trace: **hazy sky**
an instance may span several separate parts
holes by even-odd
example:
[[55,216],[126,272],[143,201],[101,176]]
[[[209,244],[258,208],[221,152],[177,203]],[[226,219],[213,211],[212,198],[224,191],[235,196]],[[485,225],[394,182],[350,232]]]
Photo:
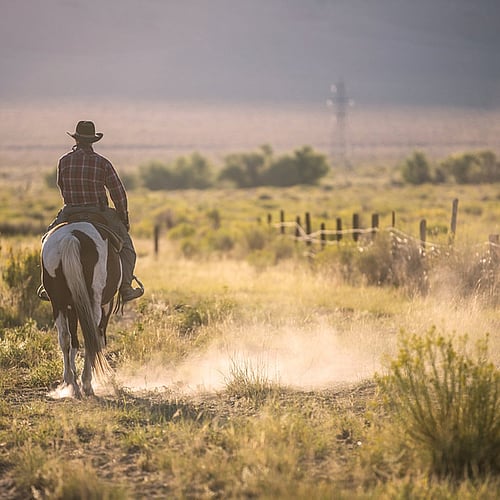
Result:
[[233,100],[275,102],[279,101],[324,103],[330,95],[330,85],[342,77],[346,81],[349,93],[356,102],[371,104],[391,103],[500,107],[500,0],[5,0],[0,0],[0,99],[52,97],[94,97],[203,101]]

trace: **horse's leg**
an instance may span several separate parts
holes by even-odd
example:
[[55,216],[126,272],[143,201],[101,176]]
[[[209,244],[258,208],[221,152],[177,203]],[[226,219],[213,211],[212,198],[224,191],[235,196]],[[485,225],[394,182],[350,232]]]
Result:
[[82,382],[83,388],[85,395],[90,396],[94,395],[94,393],[91,382],[92,374],[92,368],[94,361],[90,357],[91,355],[85,350],[84,368],[82,374]]
[[[93,396],[94,392],[92,386],[92,368],[95,363],[96,354],[90,353],[88,349],[85,349],[84,365],[82,373],[82,382],[83,388],[85,395],[89,396]],[[102,349],[103,344],[103,340],[98,337],[97,341]]]
[[99,326],[99,331],[101,338],[102,344],[103,349],[107,344],[106,332],[112,310],[113,304],[113,299],[111,302],[102,306],[101,319]]
[[78,351],[79,345],[77,335],[77,329],[78,321],[76,313],[73,307],[70,307],[68,313],[68,321],[70,336],[70,357],[69,355],[71,369],[73,372],[76,381],[77,379],[77,372],[75,360]]
[[63,354],[64,368],[64,373],[63,375],[64,383],[72,387],[76,398],[81,398],[81,392],[76,377],[76,373],[74,367],[74,356],[72,352],[70,333],[68,326],[68,317],[60,310],[55,321],[58,332],[59,342]]

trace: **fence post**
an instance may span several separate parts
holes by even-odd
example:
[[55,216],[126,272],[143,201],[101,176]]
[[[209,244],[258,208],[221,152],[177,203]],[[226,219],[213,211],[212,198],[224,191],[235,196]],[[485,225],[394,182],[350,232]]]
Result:
[[312,243],[312,242],[309,238],[309,236],[311,233],[312,232],[311,227],[311,219],[310,214],[311,213],[307,212],[305,214],[305,224],[306,228],[305,229],[308,236],[307,241],[306,239],[306,243],[309,247]]
[[320,232],[321,247],[322,249],[325,247],[326,243],[326,239],[325,228],[326,230],[325,224],[326,223],[322,222],[320,227],[321,233]]
[[394,228],[395,226],[396,219],[396,215],[395,211],[392,211],[391,227]]
[[267,215],[267,221],[268,225],[271,225],[272,221],[272,215],[273,214],[269,213]]
[[422,219],[420,222],[420,239],[421,251],[421,255],[425,255],[426,239],[426,219]]
[[342,220],[341,218],[337,218],[336,221],[336,238],[337,242],[341,242],[339,241],[341,240],[343,235],[342,232]]
[[354,213],[353,216],[353,224],[352,222],[353,230],[353,239],[356,243],[357,242],[359,238],[359,234],[358,229],[360,228],[359,224],[359,214]]
[[154,253],[155,257],[157,257],[159,249],[159,236],[160,228],[158,224],[157,223],[154,227]]
[[300,237],[300,229],[301,223],[300,216],[296,216],[296,220],[295,237],[295,241],[297,242],[299,237]]
[[285,234],[285,226],[284,224],[285,220],[285,216],[283,208],[281,211],[280,209],[280,232],[281,234]]
[[450,229],[450,233],[449,244],[453,244],[455,238],[457,221],[458,205],[458,201],[459,201],[456,197],[453,201],[452,206],[452,212]]
[[378,230],[379,226],[379,214],[375,214],[372,214],[372,238],[374,239]]

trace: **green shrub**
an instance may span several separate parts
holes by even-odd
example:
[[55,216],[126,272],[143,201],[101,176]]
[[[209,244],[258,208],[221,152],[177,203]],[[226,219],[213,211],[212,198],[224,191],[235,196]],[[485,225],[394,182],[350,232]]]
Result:
[[235,244],[234,236],[229,230],[221,229],[215,230],[209,230],[206,235],[204,239],[206,242],[209,250],[214,250],[220,252],[228,252],[234,248]]
[[496,182],[500,181],[500,163],[498,162],[494,153],[490,151],[481,151],[476,153],[469,152],[457,155],[453,155],[442,162],[442,168],[451,175],[458,184],[470,184]]
[[2,266],[2,278],[9,291],[9,296],[4,295],[3,299],[5,306],[9,305],[12,309],[12,315],[16,320],[16,324],[21,324],[31,318],[46,324],[51,321],[50,310],[38,297],[36,291],[41,282],[41,269],[39,252],[36,250],[26,250],[15,253],[13,249],[11,249]]
[[152,161],[148,164],[140,167],[140,175],[143,185],[151,190],[166,190],[171,188],[173,174],[167,166],[167,165],[157,161]]
[[14,369],[25,374],[24,380],[30,387],[49,387],[62,376],[62,360],[60,351],[57,341],[57,334],[53,331],[39,330],[33,322],[27,322],[22,326],[0,330],[0,369],[5,370]]
[[317,153],[309,146],[305,146],[300,149],[296,150],[293,156],[288,155],[284,155],[273,161],[263,173],[262,178],[262,184],[283,187],[304,184],[315,184],[328,173],[329,167],[325,156]]
[[252,187],[260,185],[262,172],[272,155],[272,149],[267,146],[262,146],[261,151],[248,153],[239,153],[227,155],[224,160],[224,166],[218,177],[219,181],[229,181],[239,188]]
[[403,240],[394,234],[387,232],[378,232],[372,241],[371,236],[363,237],[358,243],[346,240],[337,245],[328,246],[316,255],[315,262],[315,268],[321,271],[325,270],[340,277],[347,283],[354,286],[358,286],[364,284],[378,286],[390,285],[399,288],[409,295],[424,293],[428,290],[428,260],[422,258],[418,244],[412,241]]
[[261,183],[262,185],[284,187],[292,186],[301,184],[301,179],[298,164],[294,157],[287,155],[283,155],[274,161],[263,173]]
[[212,186],[212,167],[206,158],[197,153],[193,153],[190,157],[181,157],[176,159],[172,166],[172,174],[173,172],[172,184],[169,189],[205,189]]
[[324,155],[316,153],[310,146],[303,146],[302,148],[295,151],[295,159],[297,166],[300,182],[300,184],[315,184],[328,173],[329,169],[326,157]]
[[261,250],[265,247],[271,236],[267,229],[263,229],[259,227],[249,227],[244,234],[246,246],[249,251],[257,250]]
[[153,161],[148,164],[141,167],[140,172],[140,176],[145,187],[151,190],[201,189],[206,189],[212,185],[212,167],[206,158],[197,153],[193,153],[190,157],[180,157],[170,164],[164,164],[157,161]]
[[187,222],[183,222],[170,229],[168,233],[168,236],[170,239],[177,240],[190,237],[196,235],[196,228],[194,225]]
[[405,181],[411,184],[417,184],[415,185],[426,183],[431,181],[430,165],[426,157],[422,152],[416,151],[413,155],[406,159],[402,167],[402,176]]
[[284,155],[273,159],[271,147],[262,145],[261,152],[242,154],[233,154],[225,157],[225,166],[219,176],[219,181],[230,181],[238,187],[273,186],[284,187],[303,184],[315,184],[329,172],[329,166],[325,156],[315,152],[309,145],[295,151],[293,155]]
[[377,382],[390,412],[404,431],[403,439],[408,440],[430,472],[441,477],[450,477],[458,479],[500,473],[500,372],[488,358],[488,337],[479,341],[471,354],[467,349],[467,337],[461,337],[456,348],[451,339],[446,339],[433,328],[424,335],[401,335],[399,355],[390,363],[388,375],[377,376]]

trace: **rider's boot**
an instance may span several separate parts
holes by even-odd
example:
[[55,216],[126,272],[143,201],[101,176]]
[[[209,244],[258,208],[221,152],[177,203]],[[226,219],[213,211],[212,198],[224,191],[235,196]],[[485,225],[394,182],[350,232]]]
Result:
[[120,287],[120,292],[123,302],[127,302],[138,298],[142,296],[144,292],[145,291],[141,288],[133,288],[130,283],[128,284],[122,284],[121,289]]
[[123,275],[122,284],[120,288],[120,294],[124,303],[138,298],[142,296],[144,292],[144,288],[142,286],[139,288],[133,288],[131,284],[135,278],[133,274],[136,257],[134,250],[124,247],[120,253]]

